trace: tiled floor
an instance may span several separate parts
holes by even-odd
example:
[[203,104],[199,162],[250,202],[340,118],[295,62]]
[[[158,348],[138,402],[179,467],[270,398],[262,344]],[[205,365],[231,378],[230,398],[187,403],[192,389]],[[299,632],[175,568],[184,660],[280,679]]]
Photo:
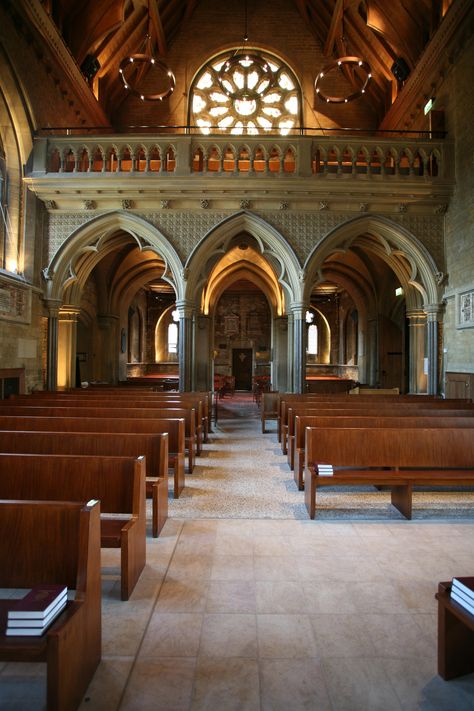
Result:
[[[474,572],[474,521],[457,519],[420,521],[389,520],[330,520],[217,518],[183,519],[170,517],[159,539],[147,538],[147,565],[129,603],[118,600],[118,551],[103,551],[103,657],[80,711],[226,711],[375,710],[472,711],[474,707],[474,674],[445,683],[437,674],[437,604],[434,597],[438,581]],[[38,666],[0,665],[0,711],[44,710],[44,678]]]

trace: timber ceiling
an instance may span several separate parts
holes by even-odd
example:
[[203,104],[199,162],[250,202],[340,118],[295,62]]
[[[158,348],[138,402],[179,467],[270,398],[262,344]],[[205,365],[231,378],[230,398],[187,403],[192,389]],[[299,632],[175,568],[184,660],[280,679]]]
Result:
[[[408,74],[413,71],[424,49],[450,6],[455,0],[369,0],[287,0],[299,13],[321,48],[324,59],[328,61],[340,56],[357,55],[369,61],[373,79],[369,85],[366,99],[370,102],[371,108],[380,123],[400,91],[402,82],[394,76],[393,65],[402,57]],[[183,25],[206,0],[32,0],[40,3],[53,21],[79,67],[90,57],[96,57],[100,63],[98,74],[101,84],[100,103],[110,116],[117,105],[124,100],[125,94],[118,70],[121,60],[125,57],[143,50],[144,39],[149,32],[155,56],[165,60]],[[361,75],[357,76],[352,68],[346,67],[345,78],[354,91],[361,87]],[[233,5],[241,9],[246,0]],[[229,3],[229,22],[232,7]],[[248,0],[249,9],[253,0]]]

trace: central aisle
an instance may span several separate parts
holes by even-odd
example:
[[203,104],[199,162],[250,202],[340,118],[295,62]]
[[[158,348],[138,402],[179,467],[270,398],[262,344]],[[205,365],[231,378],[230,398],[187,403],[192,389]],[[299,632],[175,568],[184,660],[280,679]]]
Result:
[[196,458],[196,465],[192,475],[186,474],[186,487],[178,500],[170,500],[170,516],[180,518],[249,518],[304,519],[308,518],[303,499],[303,493],[297,490],[292,474],[277,442],[275,421],[268,423],[269,434],[262,435],[259,410],[250,393],[237,393],[234,397],[220,400],[218,404],[218,423],[214,424],[209,444],[205,446],[201,456]]

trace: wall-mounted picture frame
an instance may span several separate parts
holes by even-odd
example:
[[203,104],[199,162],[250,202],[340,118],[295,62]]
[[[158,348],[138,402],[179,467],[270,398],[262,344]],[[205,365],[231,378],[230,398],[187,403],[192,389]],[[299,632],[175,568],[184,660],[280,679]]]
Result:
[[457,327],[461,329],[464,328],[474,328],[474,287],[467,290],[459,292],[456,297],[457,323]]

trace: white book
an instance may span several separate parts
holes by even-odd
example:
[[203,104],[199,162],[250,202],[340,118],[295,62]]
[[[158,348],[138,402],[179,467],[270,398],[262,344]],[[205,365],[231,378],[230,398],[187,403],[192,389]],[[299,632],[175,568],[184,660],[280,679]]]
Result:
[[35,587],[21,600],[12,601],[12,607],[8,611],[8,619],[27,618],[34,618],[44,620],[56,605],[60,599],[67,595],[67,587],[63,585],[51,584],[43,584]]
[[21,629],[30,628],[36,628],[44,630],[65,607],[67,600],[67,594],[64,594],[63,596],[52,609],[45,619],[37,618],[29,618],[29,617],[9,619],[8,622],[7,629],[23,628]]
[[470,613],[470,614],[474,615],[474,605],[466,601],[466,599],[462,597],[455,591],[451,590],[451,598]]
[[332,476],[333,474],[333,466],[329,464],[317,464],[316,466],[318,475],[323,476]]
[[474,577],[462,576],[464,577],[453,577],[452,582],[452,587],[459,590],[469,598],[474,604]]

